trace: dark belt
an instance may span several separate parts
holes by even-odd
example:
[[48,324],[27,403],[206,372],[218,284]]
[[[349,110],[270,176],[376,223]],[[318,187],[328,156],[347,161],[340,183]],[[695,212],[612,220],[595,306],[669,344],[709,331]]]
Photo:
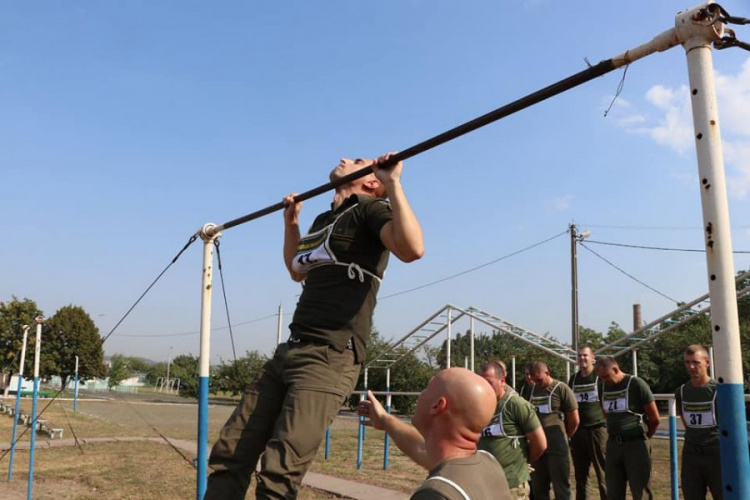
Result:
[[590,430],[597,429],[601,428],[606,427],[606,423],[599,423],[601,424],[597,424],[589,426],[583,426],[584,429]]
[[615,435],[609,435],[608,441],[613,443],[620,444],[627,442],[638,441],[646,441],[646,435],[631,436]]
[[[308,345],[327,346],[335,349],[335,347],[330,343],[320,339],[307,337],[302,337],[291,335],[287,341],[287,344],[290,348],[295,347],[300,347]],[[349,350],[353,350],[353,342],[350,340],[347,344],[346,349]]]

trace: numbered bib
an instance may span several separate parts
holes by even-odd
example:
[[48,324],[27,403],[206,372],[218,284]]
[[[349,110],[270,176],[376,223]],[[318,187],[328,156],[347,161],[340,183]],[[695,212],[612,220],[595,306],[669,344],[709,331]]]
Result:
[[596,383],[592,384],[580,385],[574,385],[573,390],[577,400],[580,403],[591,403],[599,401],[598,394],[596,387]]
[[711,401],[707,402],[682,402],[682,415],[687,426],[691,428],[707,428],[717,426],[713,409],[713,405]]
[[604,409],[607,413],[613,413],[628,412],[628,408],[627,389],[626,390],[604,394],[602,405]]
[[503,430],[500,424],[494,424],[487,427],[482,431],[482,435],[486,437],[499,436],[504,436]]

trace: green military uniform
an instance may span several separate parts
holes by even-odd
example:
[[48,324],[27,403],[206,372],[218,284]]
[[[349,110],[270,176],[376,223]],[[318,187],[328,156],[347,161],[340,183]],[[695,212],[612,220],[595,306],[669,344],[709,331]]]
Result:
[[706,386],[694,387],[691,382],[684,383],[675,393],[677,408],[681,414],[686,427],[682,458],[682,492],[685,500],[705,500],[708,489],[715,500],[723,499],[717,406],[716,401],[716,392],[717,382],[711,379]]
[[553,379],[547,387],[536,385],[532,386],[530,401],[535,407],[544,430],[547,441],[547,448],[544,454],[532,464],[534,471],[531,475],[532,490],[535,500],[548,500],[551,482],[556,500],[566,500],[570,498],[570,465],[568,440],[563,417],[568,411],[577,410],[578,406],[572,390],[565,384]]
[[493,455],[504,469],[506,478],[514,498],[527,498],[528,492],[529,471],[528,466],[528,442],[525,435],[539,428],[541,424],[533,406],[514,393],[507,391],[505,395],[498,401],[496,413],[488,426],[484,429],[478,445],[478,449],[487,451]]
[[277,348],[274,356],[246,389],[239,404],[224,426],[209,458],[209,464],[213,471],[209,478],[205,499],[244,499],[259,457],[263,454],[256,493],[257,498],[294,498],[305,473],[311,463],[322,440],[325,430],[355,386],[365,353],[365,342],[370,332],[377,293],[389,256],[379,237],[381,228],[393,218],[387,201],[353,194],[334,211],[325,212],[316,218],[307,236],[301,238],[293,263],[294,271],[306,274],[305,284],[290,327],[291,339]]
[[650,444],[647,435],[647,426],[644,419],[644,407],[655,400],[649,387],[642,379],[626,374],[618,384],[608,386],[599,381],[598,385],[602,400],[602,406],[606,412],[607,429],[609,434],[606,450],[605,469],[607,492],[610,500],[625,500],[626,488],[628,485],[634,500],[653,497],[650,487],[651,469],[652,465]]
[[443,461],[430,471],[428,477],[411,497],[411,500],[473,500],[488,499],[507,500],[511,498],[510,493],[503,469],[491,454],[483,451],[479,451],[468,457],[451,459]]
[[586,500],[590,466],[593,466],[597,480],[601,500],[607,500],[607,495],[604,468],[605,464],[605,452],[607,439],[606,422],[600,404],[599,390],[597,386],[598,378],[594,370],[587,376],[581,375],[580,371],[574,374],[568,383],[575,395],[578,404],[580,423],[578,429],[570,441],[571,454],[573,459],[577,500]]

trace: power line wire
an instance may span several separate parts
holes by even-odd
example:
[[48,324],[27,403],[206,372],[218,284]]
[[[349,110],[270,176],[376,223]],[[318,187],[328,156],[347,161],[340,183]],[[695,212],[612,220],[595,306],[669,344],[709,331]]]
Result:
[[444,278],[418,286],[413,288],[398,292],[379,298],[379,300],[383,300],[419,290],[447,281],[475,271],[493,264],[519,254],[532,249],[568,233],[568,229],[562,232],[546,239],[521,249],[488,262],[472,268]]
[[[699,253],[705,253],[705,250],[701,249],[692,249],[678,248],[660,247],[628,244],[590,240],[589,240],[587,238],[586,242],[596,244],[610,246],[630,248],[653,250],[668,251],[690,252]],[[732,251],[736,254],[750,254],[750,251],[738,250],[740,251]]]
[[593,250],[587,247],[583,242],[579,242],[580,245],[587,250],[620,272],[645,287],[649,289],[663,297],[673,302],[678,305],[681,303],[647,284],[630,274],[625,271],[610,261]]

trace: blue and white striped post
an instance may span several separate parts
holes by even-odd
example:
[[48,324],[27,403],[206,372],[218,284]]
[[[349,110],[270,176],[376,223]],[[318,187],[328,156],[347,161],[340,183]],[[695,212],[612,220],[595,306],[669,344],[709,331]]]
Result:
[[746,418],[743,394],[742,360],[730,226],[725,174],[717,108],[711,44],[724,36],[721,10],[716,4],[708,4],[689,9],[678,14],[675,21],[675,29],[686,52],[687,57],[703,217],[711,311],[712,333],[718,385],[717,392],[723,489],[724,498],[728,500],[745,500],[750,498],[750,460],[748,449]]
[[[363,445],[365,437],[365,418],[360,415],[359,420],[358,435],[357,458],[357,470],[361,469],[363,460]],[[368,370],[369,369],[365,368],[364,373],[364,393],[360,397],[360,401],[364,401],[367,396],[366,396],[368,388]]]
[[32,402],[31,420],[30,422],[32,431],[31,432],[30,451],[27,496],[27,500],[32,500],[33,492],[34,459],[35,449],[37,418],[37,407],[39,383],[39,371],[41,342],[42,326],[44,319],[41,315],[35,319],[36,323],[35,352],[34,367],[34,382]]
[[27,343],[28,333],[30,329],[30,325],[23,325],[23,337],[21,355],[20,359],[18,380],[15,407],[11,444],[8,475],[8,482],[12,479],[14,456],[16,445],[17,427],[20,410],[20,401],[22,388],[23,376]]
[[214,224],[208,223],[199,232],[200,236],[204,243],[203,252],[200,341],[199,380],[198,436],[197,488],[196,493],[197,500],[203,500],[207,487],[208,465],[208,396],[210,369],[210,342],[212,283],[214,252],[214,242],[220,235]]
[[[390,368],[386,368],[386,403],[385,408],[388,414],[392,413],[391,412],[391,400],[390,377]],[[388,469],[389,455],[389,436],[387,431],[384,436],[384,448],[383,467],[384,471]]]
[[79,357],[75,355],[75,362],[74,385],[74,389],[73,412],[77,412],[78,391],[79,387],[79,376],[78,372],[79,368]]
[[669,425],[669,438],[670,460],[670,473],[671,495],[671,500],[679,500],[679,486],[678,463],[677,431],[676,400],[673,398],[668,401]]

